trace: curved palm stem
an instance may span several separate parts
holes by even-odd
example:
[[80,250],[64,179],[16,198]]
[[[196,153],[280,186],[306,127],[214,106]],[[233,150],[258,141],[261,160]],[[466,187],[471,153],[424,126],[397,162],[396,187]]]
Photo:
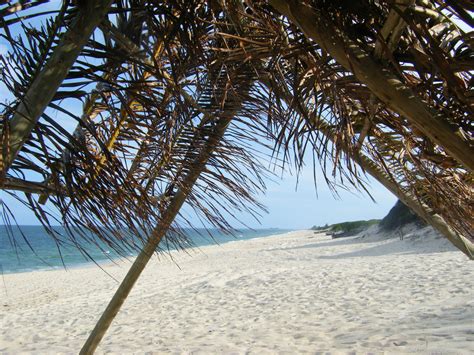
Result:
[[434,113],[395,75],[376,61],[371,55],[367,53],[356,43],[352,41],[319,12],[310,7],[294,1],[270,0],[270,4],[281,13],[287,17],[303,31],[307,37],[313,40],[323,48],[346,69],[353,72],[356,77],[363,83],[383,102],[411,122],[416,128],[442,147],[454,158],[470,171],[474,170],[474,148],[470,145],[468,140],[457,134],[446,118],[442,113]]
[[458,233],[451,228],[444,218],[435,212],[428,206],[414,197],[407,191],[402,190],[400,187],[369,158],[364,155],[359,153],[353,158],[359,163],[361,167],[371,175],[396,196],[422,219],[432,226],[448,239],[452,244],[472,260],[474,260],[474,244],[468,239]]
[[[402,190],[394,180],[387,174],[371,159],[359,151],[348,151],[343,147],[344,151],[367,172],[377,180],[417,214],[421,218],[436,229],[442,234],[455,246],[471,259],[474,259],[474,244],[469,240],[452,229],[442,216],[434,212],[431,208],[414,197],[407,191]],[[305,110],[301,105],[291,105],[294,100],[284,89],[274,87],[262,75],[259,80],[268,88],[274,90],[279,90],[278,94],[285,100],[287,104],[295,108],[308,122],[312,128],[319,131],[330,140],[333,141],[333,136],[329,126],[322,120],[318,119]]]
[[[81,350],[79,354],[92,354],[95,350],[115,317],[162,239],[168,230],[202,172],[205,170],[208,161],[223,138],[227,128],[242,107],[244,98],[249,90],[254,80],[252,76],[245,72],[246,66],[234,66],[233,71],[239,71],[239,89],[236,96],[234,90],[228,81],[228,73],[217,71],[216,81],[211,83],[211,87],[207,88],[211,98],[210,102],[214,109],[217,116],[213,122],[205,111],[202,116],[201,125],[205,126],[208,122],[211,126],[207,137],[202,137],[204,129],[195,130],[195,140],[200,141],[205,138],[204,144],[199,149],[197,156],[193,152],[196,148],[191,144],[186,155],[188,159],[184,159],[177,179],[181,180],[175,193],[172,188],[167,190],[168,196],[162,196],[161,203],[165,206],[159,224],[154,228],[143,249],[140,253],[104,312]],[[189,96],[185,96],[189,103],[198,105]],[[210,76],[213,77],[215,73],[211,71]]]
[[204,147],[196,158],[189,166],[189,172],[183,180],[181,187],[172,198],[163,215],[160,224],[155,227],[145,246],[137,257],[129,271],[117,290],[80,352],[80,354],[92,354],[95,350],[136,282],[165,234],[181,208],[200,174],[205,168],[206,164],[212,153],[222,138],[233,116],[229,115],[218,120]]

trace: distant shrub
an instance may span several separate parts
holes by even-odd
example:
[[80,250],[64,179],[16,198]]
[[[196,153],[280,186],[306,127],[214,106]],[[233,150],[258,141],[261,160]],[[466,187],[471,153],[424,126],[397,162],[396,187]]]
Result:
[[324,230],[325,230],[329,229],[329,225],[327,223],[323,226],[316,226],[316,225],[312,227],[311,226],[311,230],[319,231]]
[[369,220],[361,220],[355,221],[345,222],[329,225],[327,224],[323,226],[314,226],[310,229],[317,231],[325,231],[331,234],[338,233],[344,233],[345,235],[356,234],[380,222],[380,219],[373,219]]
[[329,227],[329,230],[334,233],[338,232],[351,233],[358,233],[368,228],[373,225],[377,224],[381,221],[378,219],[373,219],[369,220],[363,220],[347,222],[340,223],[334,224]]

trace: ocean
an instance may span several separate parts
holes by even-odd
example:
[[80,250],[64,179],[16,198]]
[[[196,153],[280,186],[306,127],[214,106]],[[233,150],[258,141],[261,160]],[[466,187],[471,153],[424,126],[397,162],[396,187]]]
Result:
[[[71,246],[63,246],[59,249],[54,240],[44,230],[42,226],[21,226],[21,231],[13,226],[13,235],[9,236],[5,227],[0,225],[0,273],[14,273],[38,270],[47,270],[74,267],[94,263],[76,248]],[[195,231],[190,229],[185,232],[195,246],[201,246],[225,243],[238,240],[245,240],[290,232],[292,230],[271,228],[273,229],[259,229],[253,230],[247,229],[237,230],[235,236],[221,233],[217,230],[211,229],[214,240],[204,234],[204,230]],[[120,258],[113,250],[109,250],[106,246],[99,247],[86,243],[82,245],[95,262],[101,262]],[[54,227],[61,233],[63,227]],[[22,234],[27,237],[28,243],[24,240]],[[127,256],[136,256],[131,253]]]

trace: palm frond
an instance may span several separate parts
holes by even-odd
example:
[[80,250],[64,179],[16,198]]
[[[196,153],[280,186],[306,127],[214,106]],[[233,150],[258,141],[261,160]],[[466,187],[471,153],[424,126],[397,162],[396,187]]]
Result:
[[[136,248],[138,244],[125,236],[121,229],[144,237],[160,219],[167,194],[176,189],[206,138],[222,107],[216,92],[229,93],[228,84],[240,104],[222,139],[187,198],[187,203],[200,217],[218,228],[231,229],[227,218],[242,210],[258,216],[262,207],[255,198],[264,188],[265,177],[272,174],[262,166],[270,161],[282,168],[302,169],[308,153],[323,170],[323,176],[334,191],[347,185],[366,190],[364,171],[372,171],[397,188],[389,188],[419,203],[423,211],[440,216],[455,232],[472,240],[472,179],[468,154],[455,153],[450,144],[469,148],[473,133],[469,118],[472,113],[472,53],[468,35],[458,24],[470,22],[465,2],[425,2],[422,6],[409,1],[395,3],[367,2],[349,7],[341,2],[309,1],[304,3],[271,1],[230,2],[182,1],[162,2],[138,0],[114,2],[108,13],[108,19],[99,23],[53,96],[5,176],[2,188],[27,193],[23,199],[48,229],[54,218],[76,235],[76,229],[92,231],[114,248]],[[2,58],[2,75],[14,99],[2,111],[4,157],[11,153],[11,126],[15,112],[57,48],[62,37],[83,9],[66,2],[54,15],[36,13],[46,20],[42,27],[34,28],[10,4],[0,9],[8,14],[3,36],[10,44],[10,52]],[[359,53],[388,78],[395,78],[409,93],[431,122],[439,122],[447,136],[437,136],[431,125],[420,125],[412,111],[407,113],[404,99],[394,106],[367,77],[355,58]],[[310,35],[304,21],[311,12],[326,32]],[[59,114],[78,126],[74,131],[68,130],[54,117]],[[60,212],[56,218],[44,211],[49,195],[49,203]],[[336,33],[340,46],[330,49],[327,39]],[[73,111],[66,103],[81,102],[83,112]],[[253,79],[248,87],[238,85],[244,76]],[[91,242],[95,239],[85,232],[82,237]],[[183,215],[180,222],[188,226],[189,220]]]

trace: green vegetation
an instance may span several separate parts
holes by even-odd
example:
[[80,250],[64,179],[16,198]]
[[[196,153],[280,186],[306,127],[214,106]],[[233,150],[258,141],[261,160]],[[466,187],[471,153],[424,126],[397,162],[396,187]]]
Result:
[[326,231],[329,233],[343,233],[348,235],[351,234],[356,234],[368,228],[373,225],[377,224],[381,221],[378,219],[373,219],[369,220],[364,220],[345,222],[330,225],[326,224],[325,226],[314,226],[310,229],[317,231]]
[[310,228],[312,229],[310,230],[321,231],[329,230],[330,227],[327,223],[323,226],[316,226],[316,225]]

